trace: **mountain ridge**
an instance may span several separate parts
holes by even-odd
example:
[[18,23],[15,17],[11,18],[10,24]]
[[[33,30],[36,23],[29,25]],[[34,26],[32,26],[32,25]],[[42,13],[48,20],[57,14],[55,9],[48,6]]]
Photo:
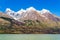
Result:
[[[16,12],[12,10],[9,8],[6,9],[5,13],[0,12],[0,23],[1,21],[0,26],[0,31],[2,31],[1,34],[2,33],[60,33],[59,29],[60,31],[60,17],[57,16],[52,13],[48,10],[44,9],[40,10],[41,11],[34,9],[36,8],[31,7],[29,8],[25,9],[27,10],[22,9]],[[5,30],[3,31],[1,30]],[[58,30],[58,31],[57,32],[57,30]]]
[[42,15],[42,17],[46,17],[43,15],[45,13],[46,15],[46,12],[50,14],[52,14],[49,10],[43,9],[41,11],[34,9],[36,8],[31,7],[29,8],[25,9],[27,10],[22,9],[16,12],[13,11],[8,8],[6,9],[6,13],[9,14],[9,13],[7,13],[9,11],[11,12],[12,16],[16,16],[14,17],[18,19],[18,17],[23,16],[25,15],[25,17],[28,13],[25,12],[35,11],[40,15]]

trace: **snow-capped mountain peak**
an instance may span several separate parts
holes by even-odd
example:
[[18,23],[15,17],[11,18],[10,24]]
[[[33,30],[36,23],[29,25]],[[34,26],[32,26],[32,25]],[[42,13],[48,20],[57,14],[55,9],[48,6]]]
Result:
[[43,9],[39,12],[42,14],[46,13],[50,13],[50,11],[46,9]]
[[12,10],[10,8],[6,8],[6,12],[11,12]]
[[25,10],[28,11],[37,10],[33,7],[30,7]]
[[34,7],[30,7],[26,9],[27,10],[22,9],[16,12],[12,10],[9,8],[6,9],[6,13],[10,16],[16,20],[18,20],[22,18],[23,18],[23,19],[27,17],[28,20],[28,17],[32,18],[30,17],[35,18],[37,19],[38,17],[41,18],[39,17],[48,18],[47,16],[50,15],[48,16],[52,15],[50,11],[46,9],[42,9],[40,12],[40,10],[36,10]]
[[[5,12],[7,13],[5,14],[7,14],[13,18],[13,19],[17,20],[18,19],[16,15],[17,15],[17,13],[9,8],[7,8]],[[18,14],[18,16],[19,16],[19,15]]]
[[18,11],[17,12],[17,13],[24,12],[26,12],[26,10],[22,9]]

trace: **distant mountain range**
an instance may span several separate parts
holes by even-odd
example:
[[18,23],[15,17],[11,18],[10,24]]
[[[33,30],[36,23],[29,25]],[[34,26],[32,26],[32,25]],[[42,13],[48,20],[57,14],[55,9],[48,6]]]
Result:
[[29,8],[25,9],[27,10],[22,9],[16,12],[15,12],[8,8],[6,10],[6,14],[10,16],[14,19],[17,20],[21,20],[19,19],[24,20],[48,20],[57,21],[55,22],[60,21],[60,18],[55,15],[52,14],[49,10],[43,9],[41,11],[34,9],[36,8],[31,7]]
[[[46,9],[43,9],[39,11],[39,10],[36,10],[35,8],[31,7],[26,9],[26,10],[22,9],[16,12],[10,9],[10,8],[7,8],[6,10],[5,13],[0,12],[0,23],[2,23],[2,24],[0,24],[2,26],[2,24],[5,24],[3,22],[7,21],[8,23],[5,25],[6,26],[7,24],[9,24],[8,26],[10,25],[10,29],[11,27],[21,26],[22,25],[22,28],[24,26],[28,28],[28,27],[34,27],[34,26],[38,28],[41,28],[42,29],[44,28],[45,29],[45,28],[60,28],[60,17],[57,16],[50,12],[49,10]],[[4,19],[5,21],[2,21]],[[12,26],[11,24],[13,24]],[[20,27],[17,27],[20,28]],[[40,27],[43,27],[43,28]],[[10,32],[7,32],[10,33]],[[29,26],[27,27],[27,26]],[[9,24],[10,23],[10,24]],[[7,28],[8,29],[8,28]],[[17,33],[17,32],[16,32]],[[28,33],[29,33],[29,32]]]

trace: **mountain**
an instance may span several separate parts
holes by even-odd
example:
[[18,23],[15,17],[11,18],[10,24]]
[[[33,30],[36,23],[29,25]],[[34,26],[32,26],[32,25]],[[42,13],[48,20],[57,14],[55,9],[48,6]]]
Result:
[[15,12],[8,8],[6,10],[6,14],[7,14],[13,18],[14,19],[19,21],[26,20],[38,20],[42,22],[45,22],[49,24],[52,22],[55,22],[55,24],[58,22],[60,22],[60,18],[55,15],[53,15],[50,11],[46,9],[42,9],[41,11],[34,9],[36,8],[31,7],[29,8],[25,9],[27,10],[22,9],[16,12]]
[[34,9],[36,8],[31,7],[29,8],[25,9],[27,10],[22,9],[16,12],[15,12],[9,8],[6,9],[6,14],[10,16],[14,19],[18,21],[31,20],[35,21],[36,20],[37,20],[48,26],[53,27],[60,25],[60,18],[58,16],[54,15],[53,16],[53,12],[52,14],[49,10],[45,9],[39,10],[41,11]]
[[8,8],[6,10],[6,14],[7,14],[16,20],[30,20],[28,19],[35,20],[47,20],[47,19],[55,21],[60,21],[60,18],[52,14],[49,10],[43,9],[41,11],[34,9],[36,8],[31,7],[29,8],[25,9],[27,10],[22,9],[16,12],[15,12]]
[[[0,13],[0,24],[1,22],[0,27],[0,31],[4,30],[4,31],[0,33],[60,33],[60,17],[57,16],[53,14],[53,13],[46,9],[38,10],[34,9],[36,8],[31,7],[26,9],[24,9],[26,10],[22,9],[16,12],[12,10],[9,8],[6,9],[5,13],[1,12]],[[57,30],[58,30],[58,31],[57,32]]]
[[[6,9],[6,13],[10,16],[17,19],[25,19],[23,20],[27,19],[28,20],[30,18],[31,19],[35,18],[34,19],[38,19],[38,17],[44,17],[45,16],[39,13],[41,12],[37,12],[39,11],[32,7],[28,8],[26,10],[22,9],[16,12],[15,12],[8,8]],[[37,15],[37,18],[36,17]],[[27,18],[27,17],[28,17],[29,18]],[[41,19],[42,19],[43,18],[41,18]]]

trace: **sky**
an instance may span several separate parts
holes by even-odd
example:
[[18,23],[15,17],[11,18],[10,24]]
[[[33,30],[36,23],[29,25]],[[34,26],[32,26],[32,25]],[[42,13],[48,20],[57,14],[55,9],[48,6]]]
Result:
[[5,12],[6,8],[9,8],[15,11],[17,11],[23,8],[24,9],[31,7],[33,7],[38,10],[47,9],[49,10],[54,14],[58,16],[60,16],[60,0],[0,0],[0,11]]

